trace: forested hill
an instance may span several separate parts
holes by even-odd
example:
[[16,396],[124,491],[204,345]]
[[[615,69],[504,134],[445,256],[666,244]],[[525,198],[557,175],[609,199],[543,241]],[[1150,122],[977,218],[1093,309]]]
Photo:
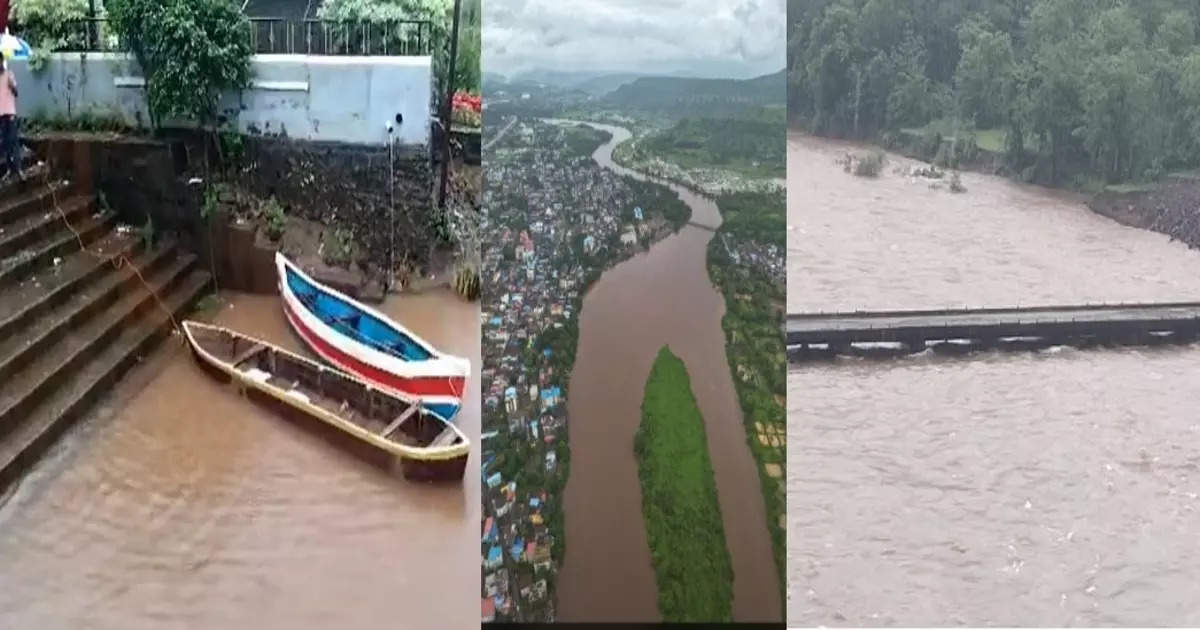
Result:
[[746,80],[667,77],[643,77],[621,86],[603,98],[606,104],[629,110],[649,111],[679,117],[738,117],[771,105],[783,106],[786,102],[786,86],[785,71]]
[[1055,182],[1077,175],[1115,181],[1153,178],[1167,171],[1195,168],[1200,162],[1200,2],[1190,0],[789,0],[788,100],[793,122],[819,134],[880,138],[905,128],[986,130],[1015,172],[1044,173]]

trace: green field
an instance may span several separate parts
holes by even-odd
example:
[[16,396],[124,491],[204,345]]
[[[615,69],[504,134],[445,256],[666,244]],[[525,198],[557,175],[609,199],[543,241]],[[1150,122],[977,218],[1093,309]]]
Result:
[[644,156],[661,158],[687,169],[704,168],[722,168],[753,178],[782,177],[786,175],[786,149],[782,114],[777,120],[683,119],[670,128],[648,135],[639,142],[638,149]]
[[[959,133],[965,137],[973,137],[978,147],[982,150],[997,153],[1004,153],[1006,149],[1005,145],[1006,141],[1005,131],[1001,129],[960,129]],[[951,122],[943,120],[937,120],[919,128],[907,128],[901,129],[902,132],[919,136],[924,136],[929,132],[940,132],[947,141],[954,138],[954,128]],[[1026,142],[1032,142],[1031,138]]]
[[732,621],[732,571],[706,438],[704,422],[694,397],[685,364],[664,346],[659,352],[647,381],[642,408],[642,421],[633,441],[642,489],[643,515],[657,583],[659,609],[665,622]]

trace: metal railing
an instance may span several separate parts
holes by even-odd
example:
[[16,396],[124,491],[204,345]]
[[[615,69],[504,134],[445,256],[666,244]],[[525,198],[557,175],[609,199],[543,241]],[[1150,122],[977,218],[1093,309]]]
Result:
[[[352,21],[337,21],[313,19],[293,20],[282,18],[249,18],[247,36],[252,54],[353,55],[370,56],[404,56],[432,54],[432,23],[426,20]],[[69,22],[59,46],[55,47],[54,52],[106,52],[128,50],[105,18],[85,18]]]
[[250,41],[252,52],[262,54],[358,55],[371,56],[402,56],[431,54],[432,23],[428,20],[338,21],[311,19],[299,21],[280,18],[250,18]]

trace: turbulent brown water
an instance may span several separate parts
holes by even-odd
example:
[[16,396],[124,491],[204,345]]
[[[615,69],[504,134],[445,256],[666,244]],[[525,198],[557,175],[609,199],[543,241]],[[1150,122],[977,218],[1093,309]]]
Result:
[[[174,337],[37,465],[0,511],[0,628],[381,628],[477,628],[479,502],[478,449],[479,422],[479,306],[462,302],[447,291],[390,298],[382,309],[442,349],[474,359],[474,369],[458,424],[472,437],[474,449],[463,484],[437,485],[414,483],[331,444],[327,437],[300,427],[245,400],[201,371]],[[276,297],[236,295],[215,321],[298,351],[300,343],[287,326]]]
[[[1200,563],[1200,423],[1193,404],[1200,394],[1200,346],[1085,351],[1059,347],[1038,353],[982,353],[954,359],[925,355],[891,361],[844,360],[793,367],[789,372],[788,622],[795,625],[1195,625],[1200,622]],[[1078,197],[977,174],[963,174],[967,193],[954,195],[892,172],[909,161],[893,155],[880,179],[863,179],[847,174],[833,161],[856,146],[793,135],[789,140],[789,311],[907,308],[947,305],[996,306],[1093,302],[1188,300],[1200,299],[1200,255],[1158,234],[1124,227],[1088,211]]]
[[[571,465],[564,500],[567,548],[557,585],[560,621],[637,621],[659,619],[655,582],[645,532],[633,444],[646,380],[657,351],[665,344],[685,362],[705,423],[727,543],[734,571],[734,616],[737,621],[777,620],[781,609],[762,494],[725,355],[721,321],[725,304],[708,277],[705,257],[712,231],[689,226],[603,274],[584,298],[579,324],[580,338],[568,395]],[[720,225],[717,205],[680,187],[671,186],[692,209],[692,219],[705,225]],[[612,163],[612,149],[630,135],[624,128],[595,125],[614,134],[593,156],[599,164],[622,173],[635,174]]]

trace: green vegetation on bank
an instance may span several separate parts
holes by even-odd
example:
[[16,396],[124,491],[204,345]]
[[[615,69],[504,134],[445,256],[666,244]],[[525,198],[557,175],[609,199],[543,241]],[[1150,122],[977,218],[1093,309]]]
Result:
[[565,144],[575,156],[588,157],[600,146],[612,139],[612,133],[588,125],[578,124],[565,129]]
[[741,239],[782,246],[786,246],[786,219],[784,211],[786,203],[786,192],[780,189],[770,192],[739,192],[720,195],[716,200],[723,219],[721,231]]
[[732,621],[732,571],[706,438],[704,422],[692,392],[686,366],[664,346],[659,352],[648,378],[642,408],[642,421],[635,435],[634,446],[642,489],[643,513],[658,589],[658,605],[665,621]]
[[753,177],[781,177],[785,176],[786,150],[785,136],[782,132],[784,121],[781,114],[778,120],[716,119],[708,118],[697,119],[685,118],[666,130],[648,135],[637,144],[637,152],[677,164],[684,168],[724,168]]
[[250,59],[251,51],[246,34],[248,20],[236,6],[222,0],[111,0],[107,5],[107,18],[136,58],[143,71],[150,115],[155,128],[166,119],[190,119],[206,128],[217,123],[219,101],[222,93],[248,88],[251,77]]
[[724,240],[754,240],[759,238],[759,225],[770,244],[785,240],[785,228],[768,228],[771,224],[785,222],[785,194],[781,191],[773,194],[741,193],[717,197],[717,203],[726,219],[715,238],[709,243],[707,260],[709,276],[724,298],[727,310],[721,322],[726,340],[726,355],[742,412],[749,447],[757,463],[781,594],[785,608],[786,534],[785,526],[786,504],[785,472],[786,468],[786,418],[784,404],[786,393],[786,357],[782,329],[785,306],[785,287],[753,267],[735,264],[728,256]]
[[1200,3],[1190,0],[854,0],[789,0],[788,109],[795,122],[818,134],[879,140],[888,145],[906,130],[922,129],[936,145],[951,137],[969,141],[967,146],[998,152],[1003,166],[1024,180],[1080,186],[1097,181],[1112,183],[1155,179],[1168,172],[1194,168],[1200,164]]

